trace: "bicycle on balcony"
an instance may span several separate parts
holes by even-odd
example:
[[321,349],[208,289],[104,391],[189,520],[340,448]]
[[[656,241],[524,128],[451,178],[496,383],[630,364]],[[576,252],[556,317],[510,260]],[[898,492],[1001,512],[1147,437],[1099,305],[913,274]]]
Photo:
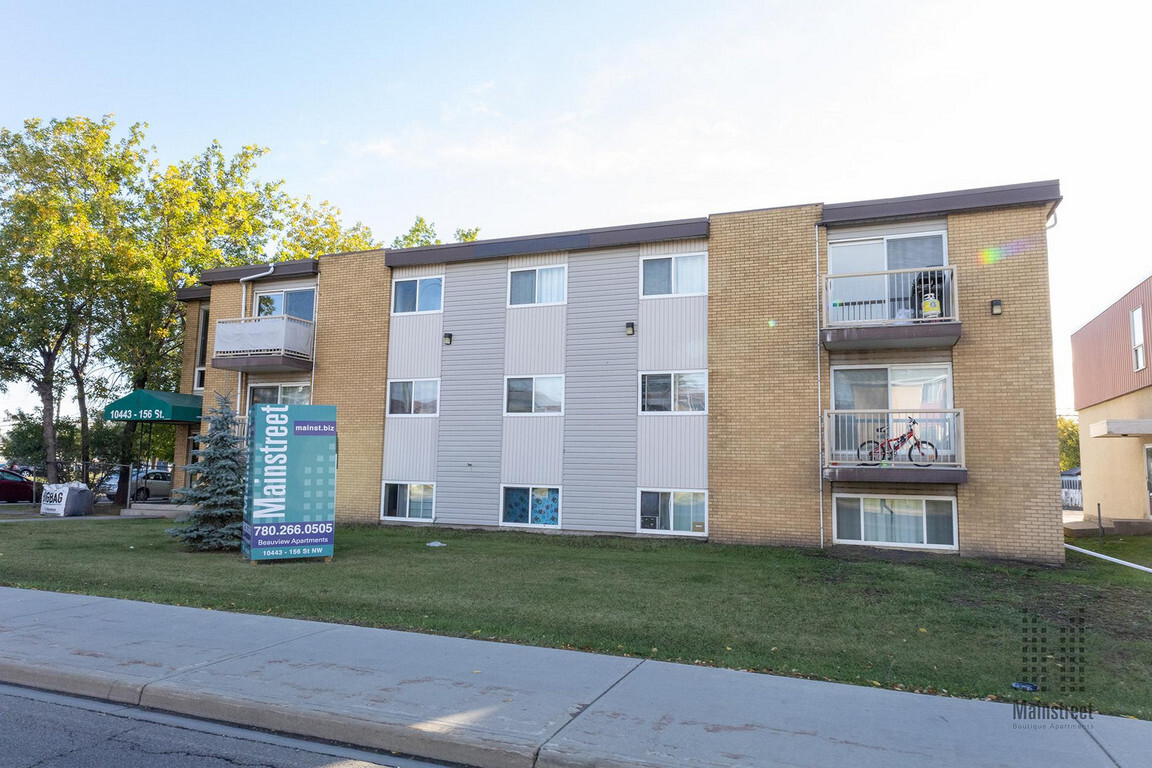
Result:
[[876,429],[877,434],[882,440],[868,440],[861,443],[857,450],[857,458],[864,466],[875,466],[887,461],[894,461],[897,453],[907,444],[908,461],[916,466],[927,467],[937,460],[937,449],[931,442],[920,440],[914,432],[918,422],[909,416],[907,431],[893,437],[884,437],[890,426],[884,425]]

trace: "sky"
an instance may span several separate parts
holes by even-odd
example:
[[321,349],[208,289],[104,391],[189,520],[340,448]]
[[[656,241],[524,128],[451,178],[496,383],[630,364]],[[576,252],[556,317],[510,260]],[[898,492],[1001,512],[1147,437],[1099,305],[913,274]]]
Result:
[[[1125,230],[1144,218],[1144,183],[1152,174],[1147,99],[1152,58],[1145,34],[1152,16],[1146,4],[1043,2],[698,2],[623,0],[612,2],[16,2],[0,0],[6,71],[0,82],[0,125],[17,130],[24,119],[113,114],[121,127],[146,121],[148,140],[169,163],[190,157],[215,139],[230,151],[255,143],[271,149],[258,168],[262,179],[284,179],[287,192],[330,201],[389,241],[421,214],[434,221],[443,237],[458,227],[480,226],[483,238],[709,215],[725,211],[815,202],[830,203],[1059,178],[1064,198],[1049,243],[1058,411],[1073,409],[1069,334],[1152,272],[1147,246]],[[36,404],[27,392],[16,386],[0,396],[0,412]]]

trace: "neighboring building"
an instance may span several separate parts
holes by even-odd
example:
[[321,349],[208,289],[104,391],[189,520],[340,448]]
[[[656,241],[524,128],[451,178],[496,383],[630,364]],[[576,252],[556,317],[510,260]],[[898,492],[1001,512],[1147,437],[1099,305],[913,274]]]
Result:
[[[1056,181],[834,205],[813,204],[720,214],[695,219],[418,248],[326,255],[313,260],[205,271],[199,286],[181,291],[189,314],[182,391],[238,397],[242,413],[251,401],[312,402],[338,406],[340,452],[337,515],[343,521],[476,526],[699,538],[753,544],[890,546],[1054,563],[1063,562],[1049,300],[1045,225],[1061,197]],[[880,427],[901,435],[912,417],[918,437],[935,444],[931,454],[867,455]],[[188,450],[184,434],[178,440],[178,465]]]
[[1152,372],[1148,365],[1146,340],[1152,339],[1152,280],[1150,276],[1072,335],[1075,406],[1079,414],[1083,500],[1085,511],[1094,519],[1099,504],[1102,517],[1123,520],[1149,520],[1152,489]]

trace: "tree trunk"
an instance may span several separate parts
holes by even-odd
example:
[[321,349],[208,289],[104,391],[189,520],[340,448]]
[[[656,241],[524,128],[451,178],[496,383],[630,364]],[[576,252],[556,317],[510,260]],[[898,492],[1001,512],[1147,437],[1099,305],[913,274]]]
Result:
[[43,377],[36,384],[41,400],[42,421],[43,437],[45,449],[45,475],[47,484],[54,484],[59,482],[60,475],[57,463],[57,442],[54,417],[55,413],[54,396],[53,366],[46,365]]
[[[116,503],[122,507],[126,506],[128,501],[130,478],[130,465],[133,459],[133,448],[138,422],[128,420],[125,424],[124,441],[121,447],[119,479],[116,496]],[[147,383],[147,374],[137,374],[133,381],[133,389],[144,389]]]
[[73,364],[72,370],[77,396],[77,402],[79,410],[80,440],[80,455],[82,478],[86,484],[91,483],[90,470],[89,418],[86,395],[86,381],[83,368]]

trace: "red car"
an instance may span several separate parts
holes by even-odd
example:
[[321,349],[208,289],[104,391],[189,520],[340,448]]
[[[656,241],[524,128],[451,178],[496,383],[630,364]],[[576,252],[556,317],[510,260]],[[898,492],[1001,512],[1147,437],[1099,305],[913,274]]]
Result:
[[0,469],[0,502],[24,502],[29,503],[34,500],[34,486],[33,482],[12,471]]

